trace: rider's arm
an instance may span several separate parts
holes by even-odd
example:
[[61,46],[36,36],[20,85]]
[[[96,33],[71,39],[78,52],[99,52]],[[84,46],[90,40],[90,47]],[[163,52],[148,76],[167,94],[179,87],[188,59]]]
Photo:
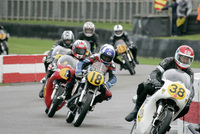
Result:
[[95,41],[96,49],[96,53],[98,53],[100,49],[100,42],[99,35],[97,34],[95,34]]
[[127,42],[129,46],[133,45],[133,43],[129,36],[127,32],[124,32],[124,34],[126,41]]
[[117,78],[115,74],[115,66],[116,65],[112,64],[109,69],[108,71],[109,77],[107,84],[108,86],[109,84],[109,88],[113,86],[115,86],[113,85],[117,82]]

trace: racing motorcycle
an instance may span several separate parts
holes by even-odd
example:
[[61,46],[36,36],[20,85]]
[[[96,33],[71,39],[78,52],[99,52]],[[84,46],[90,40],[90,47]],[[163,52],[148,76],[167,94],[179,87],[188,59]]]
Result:
[[7,40],[9,38],[9,34],[8,34],[2,29],[0,29],[0,55],[8,55],[9,54],[8,49],[9,51],[8,47]]
[[121,59],[123,63],[124,64],[125,64],[131,75],[134,75],[135,73],[135,66],[134,59],[132,53],[127,45],[124,40],[120,39],[116,41],[114,45],[114,47],[116,51]]
[[44,93],[44,100],[47,108],[46,108],[45,112],[47,113],[48,117],[53,117],[56,111],[63,107],[65,103],[66,93],[66,89],[67,83],[71,82],[72,78],[75,73],[76,63],[77,65],[78,60],[73,57],[69,55],[64,55],[60,57],[57,62],[57,67],[51,77],[47,79],[47,81],[45,85],[43,95]]
[[156,93],[155,92],[152,96],[148,96],[142,105],[139,110],[135,121],[134,122],[131,132],[131,134],[165,134],[170,128],[170,123],[176,119],[176,118],[186,105],[186,104],[189,100],[190,95],[192,88],[192,83],[189,75],[182,71],[174,69],[169,69],[162,75],[163,86],[158,89]]
[[[100,86],[104,86],[107,90],[106,89],[106,94],[105,98],[112,96],[111,92],[109,91],[107,86],[105,82],[105,76],[104,72],[95,68],[95,66],[91,65],[87,70],[83,70],[83,78],[79,81],[77,82],[74,88],[74,92],[75,92],[73,96],[68,102],[67,106],[69,109],[68,114],[67,112],[66,122],[68,123],[72,123],[73,121],[73,125],[76,127],[79,127],[82,123],[88,112],[88,111],[92,111],[94,99],[98,93],[99,88],[100,90]],[[96,65],[101,68],[102,68],[101,65]]]
[[[43,98],[41,97],[45,95],[43,95],[43,90],[45,86],[47,81],[46,81],[49,76],[50,78],[50,75],[55,71],[53,70],[57,68],[57,67],[56,65],[59,58],[63,55],[70,55],[72,53],[71,49],[68,49],[60,46],[56,46],[53,50],[51,56],[48,60],[49,64],[50,63],[48,67],[48,71],[45,77],[45,80],[41,82],[43,85],[41,91],[39,93],[39,97]],[[43,63],[46,59],[46,55],[43,59]]]

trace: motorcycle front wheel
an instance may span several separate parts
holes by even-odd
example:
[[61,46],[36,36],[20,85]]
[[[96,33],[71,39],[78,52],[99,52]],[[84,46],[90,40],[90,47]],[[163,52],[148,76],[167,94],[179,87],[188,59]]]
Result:
[[75,119],[74,124],[75,127],[79,127],[82,123],[90,107],[91,102],[93,98],[93,96],[94,94],[89,92],[84,96],[83,100],[85,100],[85,102],[83,102],[79,108],[78,107],[77,111]]
[[170,123],[172,119],[173,111],[169,109],[166,107],[160,115],[159,118],[159,120],[156,124],[156,126],[153,126],[151,129],[150,134],[164,134],[168,131],[170,124]]
[[49,109],[47,114],[49,118],[50,117],[52,117],[56,114],[55,113],[57,110],[60,104],[61,105],[63,101],[63,99],[58,99],[57,97],[63,94],[65,90],[63,87],[59,87],[59,88],[56,93],[52,101]]

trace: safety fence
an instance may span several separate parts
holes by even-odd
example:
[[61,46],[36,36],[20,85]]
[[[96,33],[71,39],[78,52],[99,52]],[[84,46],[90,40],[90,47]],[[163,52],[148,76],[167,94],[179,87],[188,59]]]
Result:
[[6,56],[0,56],[0,83],[10,83],[23,82],[27,82],[40,81],[45,75],[45,70],[44,65],[42,61],[42,58],[45,56],[43,55],[10,55]]
[[[153,16],[157,17],[162,16],[171,16],[171,10],[164,12],[159,12],[154,9],[154,0],[0,0],[0,19],[23,20],[48,20],[57,21],[55,20],[64,21],[73,21],[71,22],[77,21],[77,22],[81,21],[85,21],[90,20],[88,21],[103,22],[115,22],[132,23],[133,16]],[[191,0],[193,5],[193,10],[191,14],[197,15],[197,7],[199,2],[196,0]]]

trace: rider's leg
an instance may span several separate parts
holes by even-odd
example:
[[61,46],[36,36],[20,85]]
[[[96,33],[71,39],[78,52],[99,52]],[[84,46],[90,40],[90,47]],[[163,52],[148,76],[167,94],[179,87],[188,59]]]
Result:
[[139,61],[137,59],[137,47],[136,46],[132,46],[132,48],[130,48],[131,51],[133,55],[135,63],[138,64],[139,64]]

